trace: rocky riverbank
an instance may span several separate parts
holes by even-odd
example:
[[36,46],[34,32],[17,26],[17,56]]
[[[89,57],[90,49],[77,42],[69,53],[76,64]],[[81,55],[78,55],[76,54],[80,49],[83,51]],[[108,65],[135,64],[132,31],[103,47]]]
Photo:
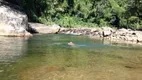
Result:
[[29,27],[31,28],[29,32],[34,32],[38,34],[57,34],[57,33],[61,34],[65,34],[78,35],[89,36],[91,38],[95,39],[99,39],[104,40],[105,44],[107,43],[110,44],[115,42],[116,43],[120,43],[135,44],[141,44],[142,46],[142,31],[139,31],[128,29],[123,28],[119,29],[109,27],[105,27],[99,28],[100,27],[90,28],[85,28],[87,27],[81,28],[66,28],[60,27],[60,26],[56,24],[52,25],[48,25],[37,23],[29,23]]
[[70,29],[66,28],[61,28],[59,32],[59,33],[66,34],[79,35],[83,35],[88,36],[95,39],[103,39],[109,41],[110,41],[121,43],[136,43],[134,44],[139,43],[137,44],[142,43],[142,31],[137,31],[129,29],[123,29],[125,28],[119,29],[118,29],[107,27],[103,27],[101,28],[68,28]]

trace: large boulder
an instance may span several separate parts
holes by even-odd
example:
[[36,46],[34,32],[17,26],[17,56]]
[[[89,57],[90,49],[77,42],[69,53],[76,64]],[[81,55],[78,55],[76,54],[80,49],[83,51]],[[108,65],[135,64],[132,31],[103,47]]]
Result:
[[0,1],[0,36],[32,36],[32,33],[31,35],[28,31],[27,33],[28,25],[28,19],[27,15],[23,12],[22,11],[18,6],[14,5],[4,1]]
[[32,29],[29,29],[29,32],[34,32],[32,33],[36,32],[34,33],[47,34],[54,34],[59,32],[60,28],[60,26],[56,24],[52,25],[48,25],[50,26],[44,24],[38,23],[29,23],[29,27]]

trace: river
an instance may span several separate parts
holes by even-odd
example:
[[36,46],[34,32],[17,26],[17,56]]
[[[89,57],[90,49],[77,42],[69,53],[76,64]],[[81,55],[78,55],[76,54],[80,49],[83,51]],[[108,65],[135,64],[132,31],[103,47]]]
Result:
[[[142,80],[142,46],[135,45],[117,44],[107,43],[102,40],[94,40],[84,36],[63,35],[61,34],[50,34],[48,35],[35,35],[34,37],[28,38],[15,38],[13,37],[9,38],[5,37],[0,37],[0,47],[1,45],[0,52],[0,80]],[[74,43],[74,45],[68,45],[69,41]]]

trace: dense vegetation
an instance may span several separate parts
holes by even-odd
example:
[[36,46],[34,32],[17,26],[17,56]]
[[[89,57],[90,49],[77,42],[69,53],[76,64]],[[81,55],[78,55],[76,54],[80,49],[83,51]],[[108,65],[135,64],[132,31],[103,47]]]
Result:
[[25,10],[29,17],[30,21],[35,21],[44,23],[49,24],[56,23],[66,27],[73,27],[82,26],[93,27],[98,26],[102,27],[103,26],[114,26],[119,28],[122,27],[136,29],[142,27],[142,0],[21,0],[20,5]]

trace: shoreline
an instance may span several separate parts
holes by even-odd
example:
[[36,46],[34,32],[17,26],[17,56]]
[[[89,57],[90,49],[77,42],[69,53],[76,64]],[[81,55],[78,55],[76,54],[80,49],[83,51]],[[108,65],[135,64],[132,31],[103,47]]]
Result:
[[109,44],[123,44],[130,45],[128,44],[133,45],[142,45],[142,31],[136,31],[129,29],[123,29],[125,28],[117,29],[108,27],[104,27],[100,28],[96,27],[98,28],[61,28],[58,33],[64,34],[79,35],[87,36],[92,39],[104,40],[105,41]]
[[102,39],[106,41],[109,41],[111,43],[115,42],[116,43],[133,44],[137,44],[142,45],[142,31],[127,29],[123,28],[119,29],[108,27],[84,27],[70,28],[66,28],[62,27],[57,24],[51,25],[47,25],[39,23],[31,23],[30,21],[29,25],[31,30],[28,31],[33,32],[37,32],[32,34],[58,34],[58,33],[61,34],[66,34],[77,35],[88,36],[89,38],[96,39]]

